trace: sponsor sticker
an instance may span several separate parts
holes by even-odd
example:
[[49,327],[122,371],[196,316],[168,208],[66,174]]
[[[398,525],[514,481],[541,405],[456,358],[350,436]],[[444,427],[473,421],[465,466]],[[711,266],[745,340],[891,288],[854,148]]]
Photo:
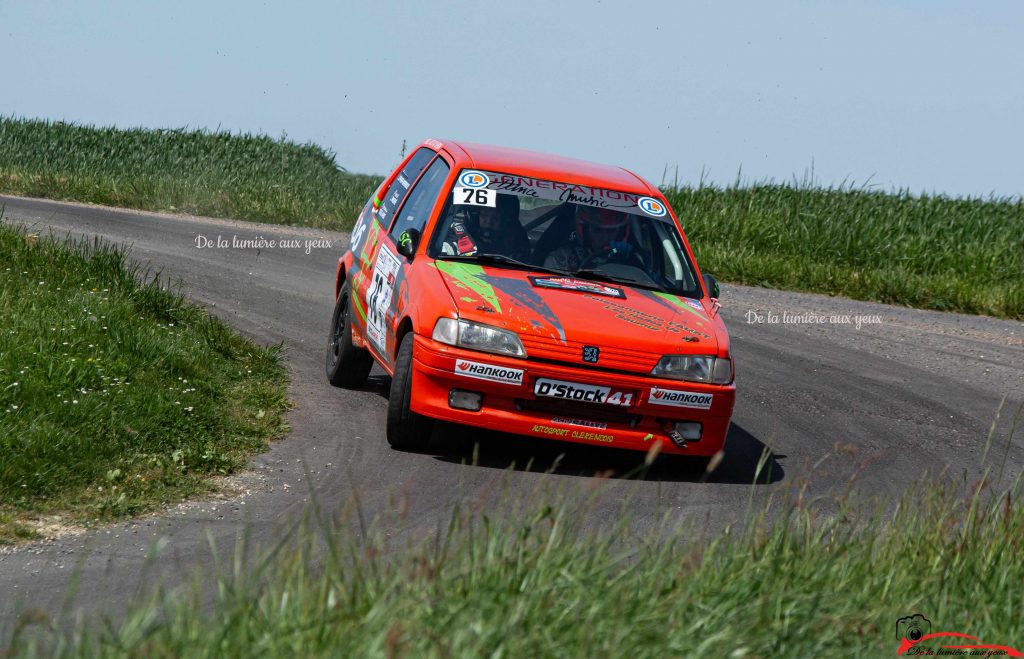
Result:
[[649,403],[653,404],[694,409],[701,409],[705,410],[710,409],[713,399],[713,394],[691,392],[665,389],[655,387],[650,390]]
[[490,172],[484,172],[490,179],[489,187],[500,192],[511,193],[520,196],[562,202],[567,202],[600,208],[610,208],[637,215],[642,213],[637,204],[640,198],[638,195],[588,186],[551,181],[524,176]]
[[401,264],[397,256],[389,251],[388,246],[384,243],[378,251],[377,258],[369,288],[367,292],[367,323],[366,332],[369,338],[381,353],[386,353],[386,316],[393,297],[394,283]]
[[571,430],[563,428],[556,428],[542,424],[535,424],[532,428],[532,432],[536,434],[575,439],[581,439],[606,443],[614,443],[614,436],[609,434],[595,433],[579,430]]
[[528,280],[536,287],[575,291],[623,299],[627,297],[622,288],[607,285],[587,280],[561,276],[548,276],[544,277],[530,276]]
[[404,187],[402,188],[408,189],[410,185],[409,181],[400,173],[397,179],[399,183]]
[[521,369],[516,369],[458,359],[455,366],[455,371],[457,375],[513,385],[522,385],[525,371]]
[[628,406],[632,404],[634,394],[632,392],[614,391],[609,387],[600,386],[542,378],[538,378],[534,384],[534,395],[539,396],[584,402],[622,406]]
[[492,207],[496,207],[496,202],[497,192],[493,190],[478,188],[462,187],[456,186],[453,191],[453,200],[456,205],[468,205]]
[[581,419],[557,417],[552,418],[551,422],[557,424],[577,426],[601,430],[607,429],[607,423]]
[[688,298],[681,298],[686,305],[698,311],[704,311],[702,305],[698,301]]
[[667,213],[667,209],[661,201],[651,197],[641,197],[637,202],[639,207],[646,213],[654,217],[664,217]]
[[489,185],[490,181],[489,177],[483,172],[475,170],[469,170],[460,174],[458,181],[460,186],[474,189],[485,188]]

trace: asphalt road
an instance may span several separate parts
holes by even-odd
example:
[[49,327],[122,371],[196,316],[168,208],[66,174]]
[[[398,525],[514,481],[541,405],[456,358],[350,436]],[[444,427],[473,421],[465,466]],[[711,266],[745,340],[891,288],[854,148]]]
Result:
[[[428,454],[391,451],[383,435],[388,380],[377,369],[361,391],[330,388],[322,369],[333,290],[333,276],[343,233],[164,215],[0,196],[7,218],[46,231],[93,236],[132,245],[132,256],[181,281],[186,294],[247,335],[263,343],[284,342],[291,378],[290,435],[253,460],[250,471],[231,480],[238,493],[221,499],[174,506],[163,514],[0,552],[0,633],[23,609],[121,614],[132,596],[159,581],[174,584],[213,564],[211,544],[228,551],[243,534],[256,543],[272,543],[303,513],[312,497],[329,512],[350,507],[356,496],[367,518],[405,506],[400,532],[416,537],[432,532],[459,501],[498,509],[507,504],[500,496],[540,496],[556,490],[569,497],[589,496],[588,523],[597,526],[615,523],[627,508],[638,530],[656,524],[665,514],[710,530],[741,519],[753,491],[756,500],[806,485],[814,495],[834,495],[849,488],[893,502],[910,482],[927,473],[978,476],[987,435],[1004,396],[1007,400],[995,434],[999,459],[1007,455],[1006,478],[1016,477],[1024,463],[1023,430],[1006,449],[1008,419],[1024,400],[1024,325],[1017,322],[917,310],[811,295],[723,285],[723,313],[734,341],[739,392],[725,460],[709,479],[678,462],[665,462],[640,479],[621,478],[642,461],[641,455],[441,426]],[[198,237],[295,237],[331,239],[334,248],[252,250],[196,247]],[[840,316],[821,324],[786,323],[784,314]],[[758,485],[752,485],[758,460],[766,448],[769,456]],[[469,445],[474,438],[481,443],[475,465]]]

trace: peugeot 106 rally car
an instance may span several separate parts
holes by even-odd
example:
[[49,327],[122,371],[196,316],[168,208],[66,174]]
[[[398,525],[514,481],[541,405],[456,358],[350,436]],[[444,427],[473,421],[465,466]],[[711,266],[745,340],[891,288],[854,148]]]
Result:
[[427,139],[384,181],[360,214],[336,271],[336,298],[326,362],[327,377],[334,386],[357,386],[365,381],[374,361],[392,376],[385,434],[392,447],[403,449],[424,448],[434,419],[537,437],[647,451],[657,442],[666,453],[711,457],[723,447],[734,404],[735,386],[728,334],[719,313],[717,284],[711,275],[701,276],[681,227],[660,191],[627,170],[527,151]]

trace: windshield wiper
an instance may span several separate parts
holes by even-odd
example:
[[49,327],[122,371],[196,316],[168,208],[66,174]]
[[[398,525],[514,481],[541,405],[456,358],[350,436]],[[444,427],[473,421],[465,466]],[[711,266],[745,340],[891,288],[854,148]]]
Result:
[[659,291],[663,289],[653,282],[649,283],[639,281],[631,278],[615,277],[606,274],[598,270],[588,268],[575,271],[571,276],[588,278],[610,283],[614,283],[633,286],[650,290],[655,290]]
[[564,276],[571,276],[571,273],[561,270],[539,266],[521,261],[504,255],[498,254],[483,253],[474,255],[444,255],[438,256],[436,260],[451,260],[486,263],[490,265],[505,266]]

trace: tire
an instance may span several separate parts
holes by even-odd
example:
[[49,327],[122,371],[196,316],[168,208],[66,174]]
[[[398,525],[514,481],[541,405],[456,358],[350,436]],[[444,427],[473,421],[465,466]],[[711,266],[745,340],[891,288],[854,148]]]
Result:
[[334,386],[345,387],[359,386],[365,382],[373,365],[373,356],[366,350],[355,346],[352,341],[351,310],[349,287],[346,281],[340,292],[333,313],[326,355],[326,373],[328,381]]
[[409,451],[421,451],[426,449],[434,421],[410,410],[410,401],[412,390],[412,375],[414,334],[410,331],[405,334],[398,349],[389,397],[386,433],[389,444],[395,449]]

